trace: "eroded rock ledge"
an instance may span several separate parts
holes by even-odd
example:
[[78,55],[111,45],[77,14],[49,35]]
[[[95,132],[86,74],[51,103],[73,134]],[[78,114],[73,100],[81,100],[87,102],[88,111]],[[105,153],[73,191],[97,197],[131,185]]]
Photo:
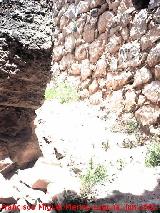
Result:
[[50,78],[51,53],[52,49],[52,40],[51,35],[52,31],[51,26],[51,4],[47,1],[36,1],[32,0],[26,1],[2,1],[0,3],[0,160],[4,160],[5,158],[9,157],[20,166],[24,166],[29,162],[37,159],[41,154],[34,131],[34,126],[33,121],[35,117],[35,110],[42,104],[44,96],[44,92],[46,85]]

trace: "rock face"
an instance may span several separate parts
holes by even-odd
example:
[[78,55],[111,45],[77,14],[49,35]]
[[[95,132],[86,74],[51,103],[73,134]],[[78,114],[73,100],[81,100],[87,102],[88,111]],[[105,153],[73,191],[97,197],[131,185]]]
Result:
[[34,131],[33,121],[35,117],[35,110],[43,103],[45,86],[50,78],[50,70],[52,46],[51,35],[52,31],[50,26],[51,18],[50,4],[44,1],[39,2],[30,0],[28,1],[1,1],[0,2],[0,145],[3,144],[3,154],[1,148],[0,153],[0,161],[8,157],[9,157],[20,166],[24,166],[29,162],[37,159],[41,154]]
[[[159,0],[147,0],[143,1],[135,0],[116,0],[112,1],[108,0],[94,1],[90,0],[84,1],[70,1],[60,0],[59,3],[55,0],[53,0],[53,7],[57,11],[54,14],[54,27],[55,25],[54,41],[55,49],[65,46],[67,50],[58,52],[57,57],[53,58],[53,63],[56,63],[59,69],[65,72],[80,78],[81,82],[79,85],[80,96],[91,99],[101,93],[101,102],[110,95],[114,96],[114,92],[119,90],[122,94],[122,98],[123,106],[126,111],[138,111],[138,116],[137,120],[144,125],[143,116],[145,111],[152,121],[147,124],[157,124],[158,120],[154,117],[155,114],[153,110],[147,110],[154,107],[156,110],[159,105],[159,95],[160,91],[159,84],[160,68],[159,70],[160,56],[160,45],[159,41],[160,37],[160,4]],[[64,59],[70,54],[67,59],[68,64],[61,69]],[[69,62],[71,57],[74,66]],[[156,112],[156,118],[159,117]],[[65,40],[68,40],[67,45]],[[114,102],[117,101],[113,98]]]

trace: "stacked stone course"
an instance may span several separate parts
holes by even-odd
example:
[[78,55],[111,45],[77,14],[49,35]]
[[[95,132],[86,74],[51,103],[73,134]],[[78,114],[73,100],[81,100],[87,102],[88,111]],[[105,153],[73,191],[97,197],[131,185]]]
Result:
[[[151,1],[149,5],[143,1],[119,0],[75,0],[69,1],[62,0],[58,1],[53,1],[54,44],[53,53],[53,71],[60,74],[65,73],[74,77],[78,82],[77,86],[82,99],[89,98],[92,103],[97,104],[105,99],[112,109],[115,107],[130,112],[134,112],[137,119],[142,125],[150,125],[159,123],[160,109],[160,42],[160,15],[159,0]],[[113,98],[115,95],[116,99]]]

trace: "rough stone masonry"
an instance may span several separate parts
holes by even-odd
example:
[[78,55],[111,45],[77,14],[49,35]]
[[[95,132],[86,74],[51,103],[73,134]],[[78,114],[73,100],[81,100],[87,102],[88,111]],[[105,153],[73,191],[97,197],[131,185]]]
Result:
[[126,0],[73,0],[69,1],[62,0],[58,1],[54,1],[54,24],[55,28],[54,35],[54,46],[53,53],[54,71],[61,74],[65,72],[69,75],[73,76],[76,80],[81,98],[89,98],[91,103],[97,104],[106,99],[106,106],[111,110],[118,110],[122,112],[133,112],[140,123],[144,126],[148,126],[153,125],[158,126],[160,122],[160,42],[160,1],[158,0]]
[[[51,36],[52,32],[51,25],[51,5],[45,1],[23,0],[1,0],[0,3],[0,162],[7,158],[9,158],[19,166],[22,167],[26,166],[28,162],[35,160],[41,155],[41,153],[34,130],[34,126],[33,122],[35,117],[35,110],[42,104],[44,97],[44,92],[46,85],[50,78],[51,53],[52,51],[52,40]],[[0,169],[5,165],[0,163],[0,164]]]

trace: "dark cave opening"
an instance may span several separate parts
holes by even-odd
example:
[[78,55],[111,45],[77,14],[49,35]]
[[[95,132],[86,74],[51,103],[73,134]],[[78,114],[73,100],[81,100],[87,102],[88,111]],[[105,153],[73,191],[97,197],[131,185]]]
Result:
[[148,8],[150,1],[151,0],[132,0],[132,2],[135,8],[139,10],[142,9]]

